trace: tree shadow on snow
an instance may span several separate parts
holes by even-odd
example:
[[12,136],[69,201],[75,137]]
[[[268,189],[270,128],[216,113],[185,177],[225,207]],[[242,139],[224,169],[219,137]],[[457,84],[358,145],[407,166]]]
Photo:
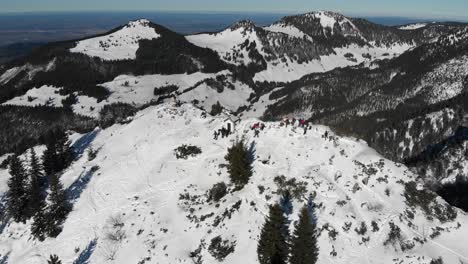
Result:
[[67,197],[70,203],[74,204],[79,198],[86,187],[90,181],[93,175],[96,171],[96,167],[93,167],[89,169],[81,173],[81,174],[69,187],[66,192],[67,192]]
[[94,140],[99,132],[101,130],[96,129],[86,134],[77,140],[72,146],[73,149],[77,157],[81,156],[84,152]]
[[77,259],[72,263],[75,264],[88,264],[90,263],[89,260],[94,251],[95,248],[97,244],[97,239],[93,239],[87,246],[80,254]]
[[256,144],[255,141],[252,141],[250,144],[248,151],[249,157],[249,161],[251,165],[255,160],[256,146],[255,148]]
[[[1,197],[0,195],[0,233],[1,235],[9,222],[10,218],[6,212],[6,195],[2,195]],[[8,263],[6,262],[2,262],[3,258],[0,259],[0,264],[4,263]],[[1,254],[0,256],[1,258]],[[5,257],[7,257],[6,255]]]

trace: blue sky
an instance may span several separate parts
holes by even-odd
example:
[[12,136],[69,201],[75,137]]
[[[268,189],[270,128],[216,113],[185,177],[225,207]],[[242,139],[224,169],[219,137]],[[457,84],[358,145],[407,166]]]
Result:
[[0,0],[0,12],[24,12],[49,11],[159,11],[226,12],[257,12],[300,13],[313,10],[331,10],[353,15],[400,16],[423,17],[464,18],[468,18],[468,0],[72,0]]

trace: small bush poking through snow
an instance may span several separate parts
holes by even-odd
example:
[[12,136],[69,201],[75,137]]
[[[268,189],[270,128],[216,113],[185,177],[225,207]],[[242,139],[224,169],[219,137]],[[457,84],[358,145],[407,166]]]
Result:
[[236,243],[228,240],[223,240],[220,235],[212,239],[210,244],[208,248],[209,253],[217,260],[219,261],[223,261],[228,255],[234,252]]
[[98,151],[99,150],[95,150],[91,147],[89,148],[88,149],[88,161],[91,161],[95,159],[97,155]]
[[219,102],[219,101],[215,104],[213,104],[211,109],[210,114],[213,116],[215,116],[221,113],[223,109],[223,108]]
[[388,238],[384,241],[383,245],[386,246],[390,244],[392,244],[394,247],[397,242],[400,244],[401,244],[402,238],[401,231],[400,227],[393,223],[394,222],[389,222],[390,230],[389,235],[388,233]]
[[376,232],[379,231],[379,227],[377,223],[378,222],[373,221],[371,222],[372,228],[372,232]]
[[54,254],[55,255],[50,255],[49,261],[48,259],[47,262],[49,264],[60,264],[62,263],[58,256]]
[[190,156],[193,157],[197,155],[202,153],[201,149],[199,147],[190,145],[185,145],[185,144],[175,149],[175,154],[177,159],[186,159]]
[[431,264],[443,264],[444,263],[441,257],[440,257],[436,259],[432,259],[430,263]]
[[210,201],[212,200],[216,202],[220,201],[227,193],[227,185],[223,182],[219,182],[221,183],[216,183],[209,191],[208,197],[208,201]]
[[293,197],[294,198],[298,200],[302,199],[305,195],[307,191],[307,182],[301,181],[298,182],[295,178],[292,178],[288,180],[285,179],[287,178],[283,175],[279,176],[276,176],[273,181],[277,184],[278,188],[278,193],[283,196],[285,193],[289,192]]
[[365,221],[361,222],[361,224],[359,228],[355,228],[356,233],[360,235],[365,235],[367,232],[367,226],[365,222],[363,222]]

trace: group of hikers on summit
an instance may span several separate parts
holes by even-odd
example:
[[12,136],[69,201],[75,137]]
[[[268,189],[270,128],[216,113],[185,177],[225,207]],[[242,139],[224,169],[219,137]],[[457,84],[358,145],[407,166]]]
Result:
[[[279,123],[280,127],[287,127],[291,125],[293,132],[297,128],[303,128],[303,134],[305,135],[309,129],[311,129],[310,123],[306,122],[304,118],[285,118]],[[233,133],[232,123],[227,123],[226,126],[222,126],[221,128],[214,131],[213,134],[213,138],[217,141],[220,135],[223,138],[228,136]],[[263,131],[266,127],[265,123],[261,122],[255,122],[250,128],[254,133],[254,137],[259,137],[261,131]]]

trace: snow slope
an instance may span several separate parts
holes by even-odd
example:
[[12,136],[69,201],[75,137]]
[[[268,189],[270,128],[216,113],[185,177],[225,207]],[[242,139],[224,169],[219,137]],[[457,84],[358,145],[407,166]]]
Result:
[[76,47],[70,49],[71,52],[82,53],[92,57],[98,57],[104,60],[115,60],[136,59],[136,52],[139,47],[139,40],[146,39],[155,39],[161,37],[150,24],[149,20],[143,19],[139,20],[130,22],[121,29],[108,35],[84,40],[77,42]]
[[283,33],[296,38],[307,39],[308,39],[313,42],[312,38],[297,28],[293,26],[284,24],[285,23],[276,23],[269,26],[265,27],[264,28],[264,29],[272,32],[276,32]]
[[429,24],[425,23],[414,23],[416,24],[411,24],[399,27],[400,30],[414,30],[426,27]]
[[[74,93],[77,97],[77,103],[72,106],[74,112],[79,114],[97,118],[101,109],[106,105],[120,102],[138,106],[157,100],[159,96],[154,96],[154,89],[164,87],[170,85],[174,85],[178,87],[176,93],[179,94],[178,99],[184,102],[200,101],[200,106],[210,110],[212,105],[219,101],[228,110],[235,111],[240,107],[248,104],[248,99],[253,91],[249,86],[238,81],[232,81],[233,89],[225,88],[223,92],[217,92],[215,88],[211,87],[202,81],[220,76],[231,76],[230,72],[226,70],[220,72],[211,74],[198,72],[190,74],[159,75],[161,74],[135,76],[131,75],[121,75],[109,82],[100,85],[107,89],[110,93],[109,97],[99,102],[96,98],[91,97]],[[63,107],[62,100],[68,96],[58,94],[61,88],[45,85],[41,87],[28,90],[25,94],[6,101],[3,105],[12,105],[31,106],[46,105],[54,107]]]
[[[263,28],[264,32],[260,34],[259,29],[249,22],[240,22],[218,33],[209,33],[185,36],[187,40],[195,45],[216,51],[225,62],[236,65],[248,65],[254,61],[249,55],[249,45],[255,42],[255,49],[265,60],[267,68],[256,73],[253,80],[257,82],[291,82],[311,73],[328,71],[342,67],[354,66],[363,63],[369,63],[375,60],[392,58],[399,55],[415,46],[407,43],[398,43],[388,46],[370,42],[366,45],[351,44],[346,46],[333,48],[331,53],[322,54],[311,60],[301,59],[299,54],[289,54],[283,51],[273,57],[270,53],[273,47],[281,49],[284,41],[293,42],[299,39],[308,41],[307,48],[320,49],[316,45],[313,37],[308,35],[294,26],[283,22],[279,22]],[[319,20],[324,31],[331,30],[332,35],[335,24],[342,28],[345,36],[351,35],[357,37],[361,36],[357,27],[347,18],[338,14],[330,12],[314,12],[303,15],[310,20]],[[278,34],[287,36],[288,38],[281,38]]]
[[212,34],[211,33],[186,36],[186,39],[194,45],[205,48],[209,48],[217,52],[224,61],[237,65],[248,65],[251,61],[247,50],[240,46],[247,41],[251,43],[256,42],[258,50],[261,50],[261,42],[257,35],[256,31],[254,27],[248,27],[240,26],[238,27],[230,27],[218,33]]
[[289,82],[297,80],[306,75],[317,72],[326,72],[334,69],[357,65],[363,63],[369,64],[373,61],[379,59],[392,58],[401,54],[412,47],[411,45],[403,44],[397,44],[388,47],[370,46],[365,46],[361,47],[355,44],[340,48],[334,48],[334,54],[320,56],[320,59],[299,63],[289,58],[284,61],[273,62],[273,63],[268,62],[266,70],[256,73],[253,79],[259,82],[267,81],[280,82]]
[[[30,239],[30,224],[7,223],[0,234],[0,257],[11,263],[45,263],[50,254],[57,254],[66,263],[194,263],[190,252],[201,249],[196,255],[205,263],[218,263],[209,252],[208,247],[212,238],[219,235],[235,243],[235,250],[221,263],[257,263],[256,254],[257,239],[269,206],[279,199],[274,178],[283,174],[286,179],[296,179],[295,186],[306,185],[307,191],[302,199],[295,199],[293,213],[290,217],[293,222],[308,193],[315,193],[319,226],[321,230],[319,264],[378,263],[429,263],[432,258],[442,257],[445,263],[468,262],[468,250],[462,242],[468,230],[468,216],[459,211],[456,220],[442,223],[436,218],[428,221],[419,207],[415,208],[413,221],[405,212],[408,208],[402,195],[404,182],[415,180],[415,176],[406,167],[383,158],[363,142],[333,135],[331,139],[322,138],[327,127],[313,125],[305,136],[301,128],[281,127],[279,123],[267,123],[259,138],[254,138],[249,128],[256,119],[248,119],[236,124],[234,135],[215,141],[212,137],[213,131],[224,125],[226,116],[202,118],[202,111],[188,104],[177,107],[164,104],[147,108],[138,113],[129,124],[113,126],[105,130],[97,130],[74,140],[81,151],[90,145],[99,151],[95,159],[89,162],[86,151],[64,172],[61,180],[68,190],[74,207],[65,224],[63,232],[55,239],[48,239],[42,243]],[[218,203],[208,202],[206,194],[212,185],[221,181],[229,182],[224,159],[227,149],[235,139],[243,136],[255,149],[252,179],[242,190],[230,193]],[[202,154],[186,159],[175,159],[174,149],[183,144],[197,145],[202,149]],[[394,245],[382,246],[389,233],[389,221],[401,227],[402,240]],[[124,223],[120,229],[125,235],[121,241],[109,240],[109,234],[116,231],[112,224],[116,221]],[[368,227],[366,235],[358,235],[355,230],[363,220]],[[0,170],[0,183],[3,187],[9,175],[5,170]],[[413,248],[403,252],[398,243],[414,243]],[[440,236],[430,237],[436,226],[441,227]],[[380,229],[372,232],[371,221],[375,221]],[[338,232],[335,240],[330,234],[333,229]],[[419,238],[423,243],[414,242]]]

